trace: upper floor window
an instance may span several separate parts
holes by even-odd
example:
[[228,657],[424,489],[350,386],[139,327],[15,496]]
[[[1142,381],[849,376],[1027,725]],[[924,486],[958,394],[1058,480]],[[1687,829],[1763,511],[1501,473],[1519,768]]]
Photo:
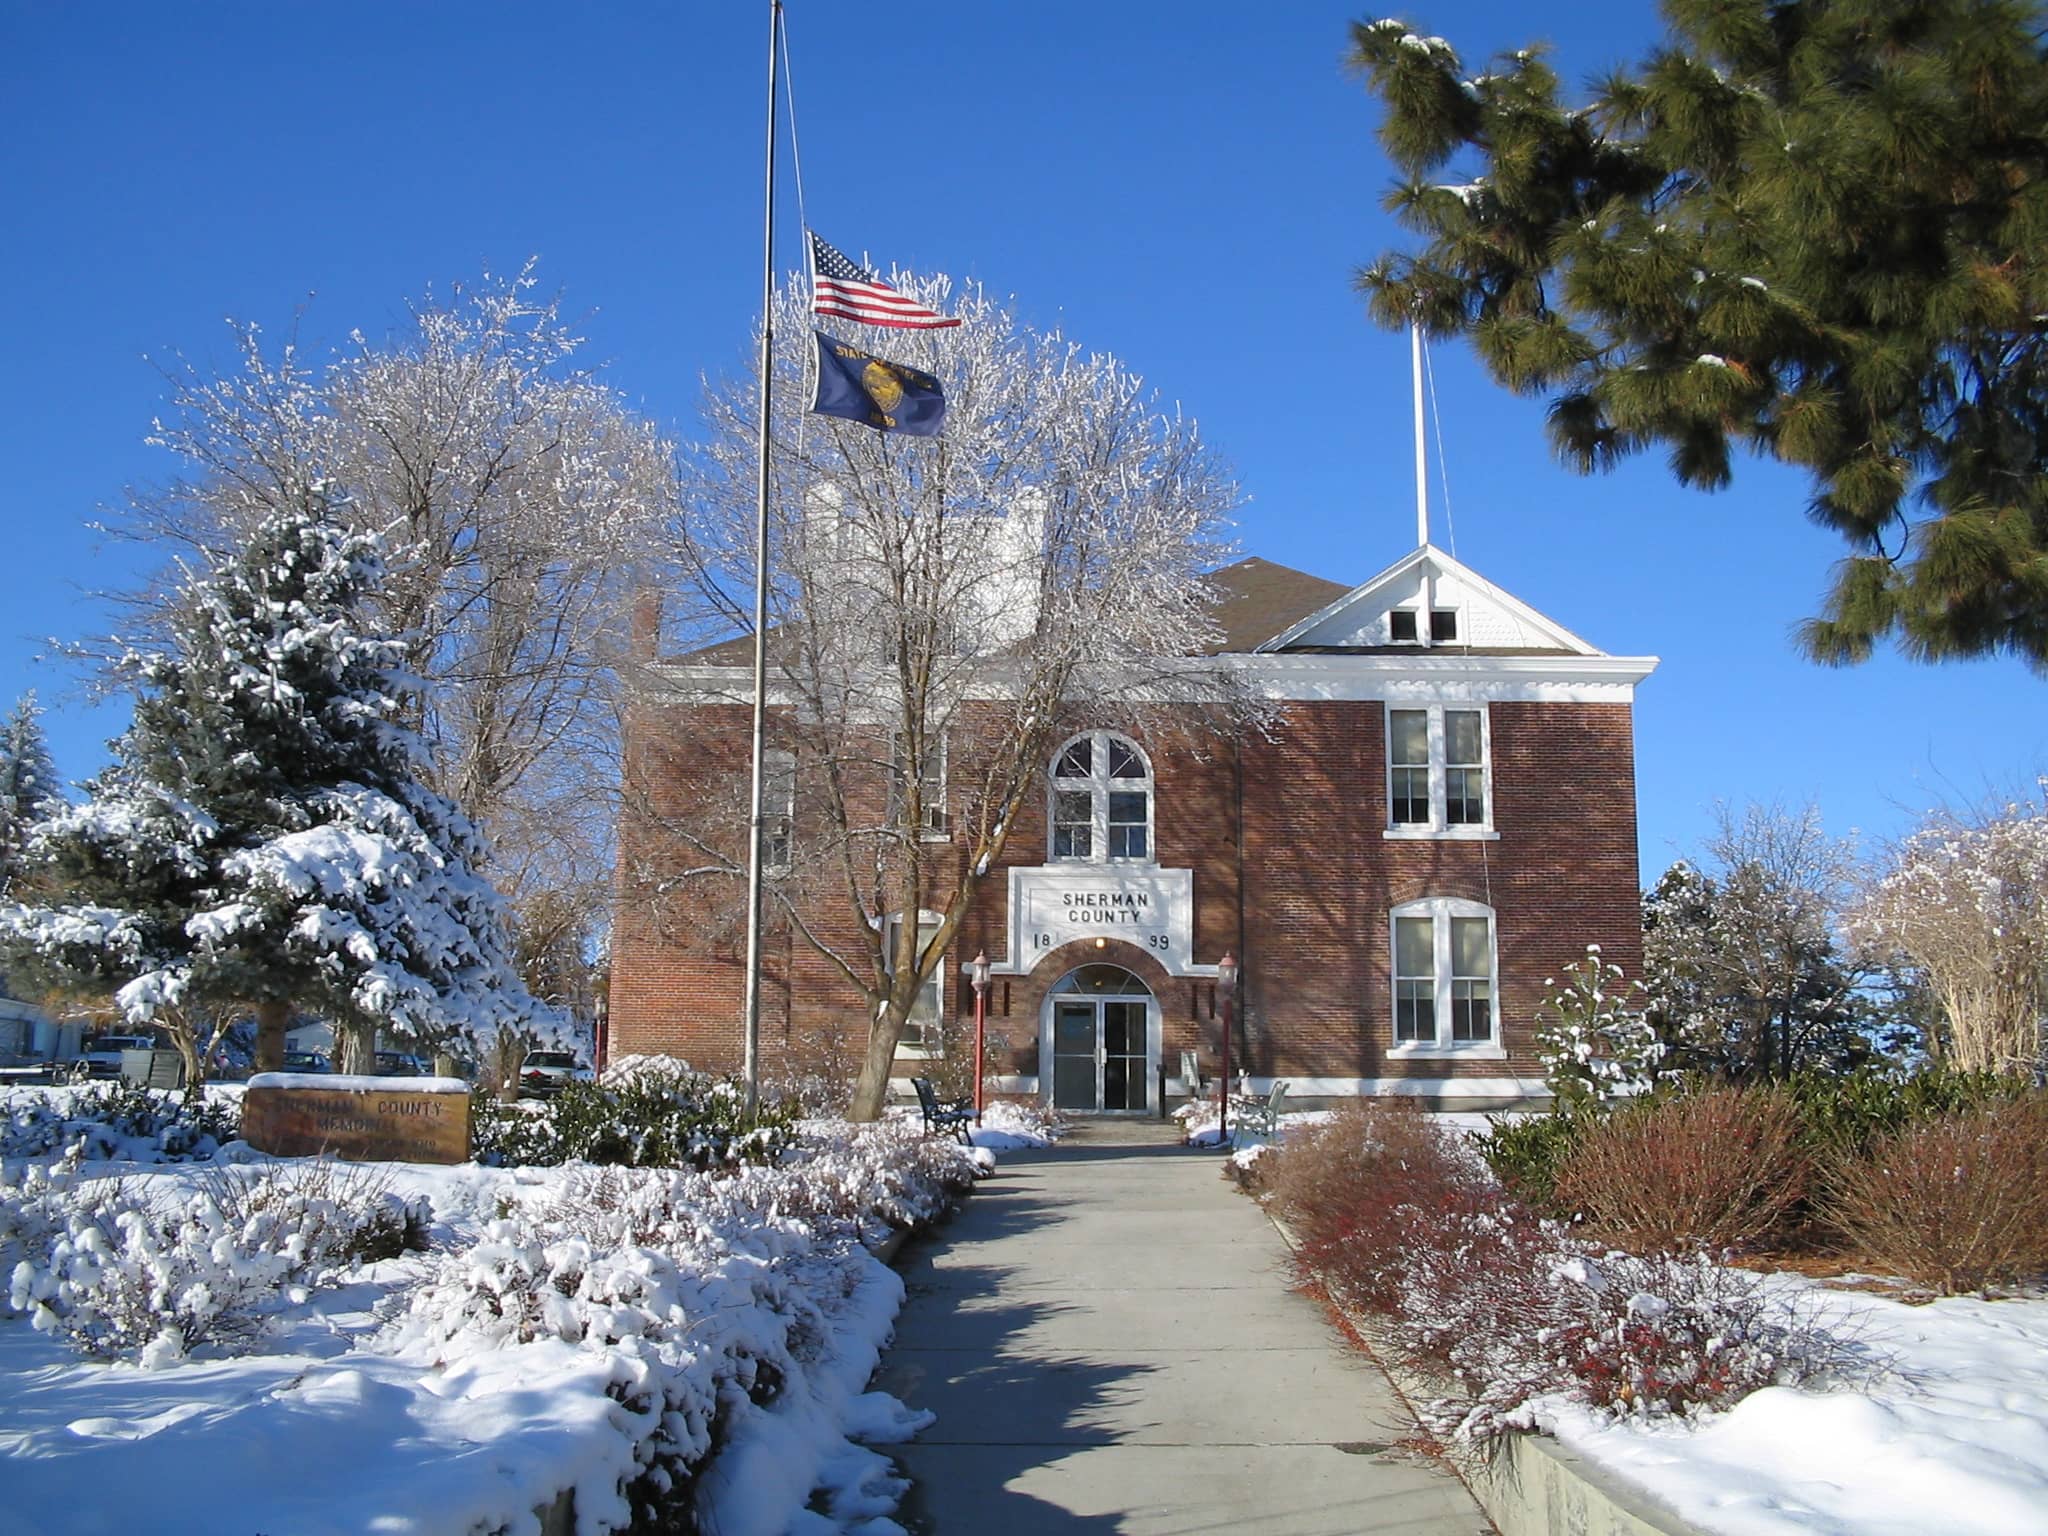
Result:
[[[919,791],[919,833],[925,840],[944,840],[950,837],[951,829],[947,805],[947,737],[941,734],[926,743],[923,760],[916,768]],[[903,737],[899,735],[895,742],[891,783],[891,822],[901,813],[911,769]]]
[[1497,1050],[1496,952],[1492,911],[1479,903],[1453,898],[1431,898],[1396,906],[1392,915],[1394,1001],[1393,1044],[1398,1052]]
[[1071,739],[1054,755],[1050,789],[1051,858],[1056,861],[1146,861],[1152,857],[1152,776],[1148,761],[1136,745],[1123,736],[1107,731],[1093,731]]
[[1415,708],[1387,709],[1389,827],[1395,832],[1469,835],[1490,829],[1488,723],[1485,709],[1433,705]]
[[796,781],[796,759],[788,751],[770,750],[763,754],[763,799],[762,862],[765,870],[783,875],[791,869],[793,858],[793,828]]

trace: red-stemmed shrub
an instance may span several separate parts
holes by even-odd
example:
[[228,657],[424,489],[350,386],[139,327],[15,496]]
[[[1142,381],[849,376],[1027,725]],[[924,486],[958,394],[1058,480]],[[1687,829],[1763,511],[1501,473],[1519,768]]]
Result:
[[1779,1233],[1807,1190],[1811,1165],[1798,1143],[1800,1124],[1795,1104],[1783,1091],[1764,1088],[1710,1088],[1676,1096],[1660,1096],[1626,1106],[1584,1129],[1557,1168],[1556,1204],[1580,1218],[1588,1235],[1640,1252],[1734,1248]]
[[1949,1295],[2025,1280],[2048,1270],[2048,1097],[2037,1094],[1918,1122],[1874,1145],[1865,1156],[1844,1155],[1829,1166],[1823,1178],[1823,1216],[1867,1262]]

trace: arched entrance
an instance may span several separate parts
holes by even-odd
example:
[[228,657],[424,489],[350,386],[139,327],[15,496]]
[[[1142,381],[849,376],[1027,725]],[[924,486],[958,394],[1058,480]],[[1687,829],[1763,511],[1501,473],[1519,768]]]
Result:
[[1097,962],[1074,969],[1047,991],[1041,1038],[1041,1060],[1051,1060],[1051,1103],[1054,1108],[1079,1113],[1156,1114],[1161,1023],[1155,997],[1142,980],[1122,966]]

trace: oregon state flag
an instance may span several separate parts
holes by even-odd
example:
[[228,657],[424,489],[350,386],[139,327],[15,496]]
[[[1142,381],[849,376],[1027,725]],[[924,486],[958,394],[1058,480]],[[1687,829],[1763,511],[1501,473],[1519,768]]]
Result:
[[815,330],[818,354],[817,383],[811,411],[863,423],[879,431],[925,436],[939,435],[946,405],[936,376],[879,358]]

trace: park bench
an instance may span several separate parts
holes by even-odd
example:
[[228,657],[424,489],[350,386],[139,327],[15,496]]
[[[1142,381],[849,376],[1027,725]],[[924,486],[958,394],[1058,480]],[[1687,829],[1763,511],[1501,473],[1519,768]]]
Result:
[[910,1080],[917,1095],[926,1134],[955,1133],[964,1144],[973,1144],[968,1127],[975,1123],[976,1118],[971,1099],[963,1098],[947,1102],[940,1100],[930,1079],[917,1077]]
[[1233,1146],[1245,1145],[1249,1140],[1269,1141],[1277,1137],[1282,1107],[1288,1092],[1288,1083],[1276,1079],[1265,1102],[1235,1110],[1231,1138]]

